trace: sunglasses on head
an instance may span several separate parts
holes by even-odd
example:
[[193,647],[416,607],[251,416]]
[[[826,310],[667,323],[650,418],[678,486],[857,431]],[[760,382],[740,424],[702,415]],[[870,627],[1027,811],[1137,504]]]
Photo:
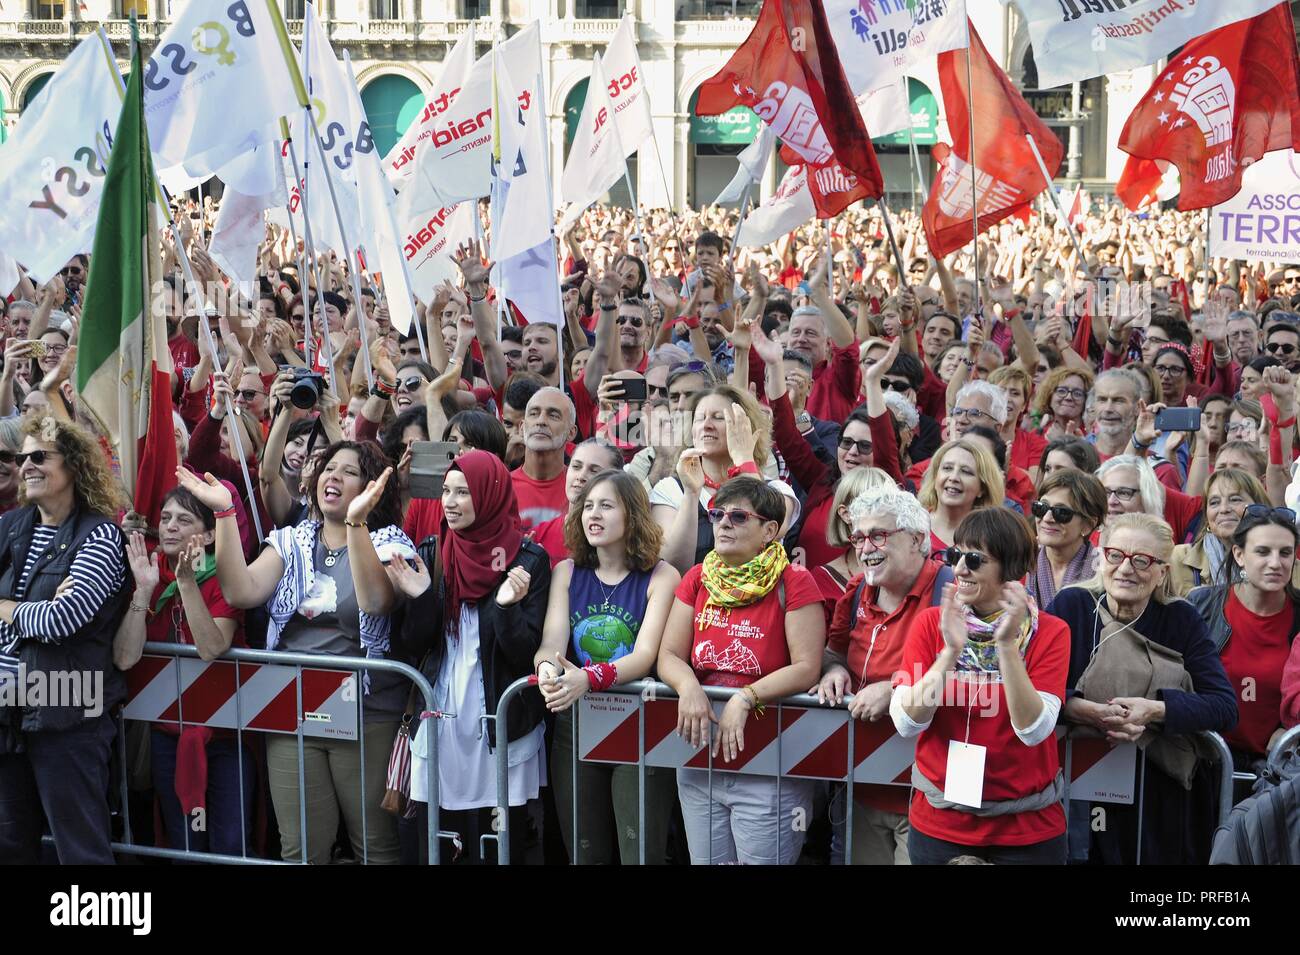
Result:
[[992,560],[988,556],[975,551],[963,551],[955,547],[949,547],[943,553],[943,560],[949,566],[955,568],[964,558],[967,568],[972,572],[978,572],[985,561]]
[[62,452],[51,450],[38,450],[31,452],[21,452],[13,455],[15,461],[20,468],[29,460],[35,465],[39,467],[44,465],[50,455],[58,455],[62,456]]
[[1244,509],[1242,519],[1268,520],[1275,517],[1294,525],[1296,521],[1296,514],[1293,509],[1282,507],[1274,507],[1264,504],[1251,504]]
[[733,527],[744,527],[752,517],[760,524],[768,520],[754,512],[738,508],[729,509],[717,508],[709,508],[707,513],[710,523],[714,525],[721,524],[724,519],[729,521]]
[[1044,501],[1037,501],[1032,504],[1031,509],[1032,515],[1037,519],[1043,519],[1050,513],[1054,521],[1059,524],[1067,524],[1081,513],[1067,506],[1061,505],[1054,505]]

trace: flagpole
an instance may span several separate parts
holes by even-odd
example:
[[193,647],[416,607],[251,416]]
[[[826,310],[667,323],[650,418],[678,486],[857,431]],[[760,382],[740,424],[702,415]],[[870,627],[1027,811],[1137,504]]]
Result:
[[[738,220],[733,235],[731,246],[731,253],[734,261],[735,252],[737,245],[739,233],[746,215],[746,206],[749,200],[753,183],[753,179],[748,179],[743,189],[738,209]],[[679,255],[681,251],[679,247]]]
[[969,46],[965,51],[967,82],[967,95],[970,166],[972,194],[973,259],[974,265],[974,314],[979,315],[981,307],[981,281],[978,238],[979,234],[978,215],[978,195],[976,183],[976,163],[973,100],[973,80],[971,51]]
[[876,200],[882,215],[888,240],[900,277],[900,285],[904,288],[911,288],[907,280],[908,275],[904,265],[899,247],[896,241],[888,208],[882,197]]
[[1050,195],[1058,215],[1058,221],[1064,222],[1066,231],[1071,239],[1079,259],[1079,267],[1086,271],[1086,261],[1076,232],[1065,213],[1053,184],[1053,180],[1046,166],[1036,142],[1031,134],[1026,133],[1025,136],[1039,168],[1046,182],[1046,190]]
[[[560,266],[560,244],[554,230],[554,217],[552,214],[550,247],[552,252],[552,265],[556,273],[555,289],[557,300],[557,351],[561,361],[560,380],[563,383],[568,365],[565,358],[566,320],[563,302],[563,294],[558,277]],[[543,173],[542,180],[547,193],[547,209],[554,210],[552,174],[550,155],[549,126],[543,126]],[[534,100],[542,111],[538,117],[539,121],[546,122],[545,104],[546,100],[541,74],[534,78]],[[538,47],[541,51],[540,32],[538,38]]]
[[827,277],[828,295],[831,301],[834,302],[834,265],[832,245],[832,219],[826,219],[826,243]]
[[[277,163],[286,197],[286,205],[285,210],[295,254],[298,260],[299,275],[298,282],[304,310],[304,358],[308,369],[313,366],[312,353],[313,338],[306,282],[307,270],[308,242],[304,240],[302,254],[298,255],[298,238],[288,197],[289,193],[287,179],[284,172],[283,159],[286,149],[291,157],[297,183],[301,185],[302,179],[296,161],[296,152],[293,147],[289,125],[286,119],[281,117],[282,143]],[[331,389],[334,390],[332,367],[331,362]],[[301,205],[302,194],[300,187],[299,196]],[[306,219],[305,205],[302,211]]]

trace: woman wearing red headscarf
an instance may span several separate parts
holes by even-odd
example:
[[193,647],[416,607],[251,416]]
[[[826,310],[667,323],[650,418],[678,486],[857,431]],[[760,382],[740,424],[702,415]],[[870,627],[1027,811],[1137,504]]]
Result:
[[[457,458],[444,478],[437,573],[431,575],[423,561],[392,560],[387,567],[392,584],[410,599],[403,628],[403,644],[426,657],[422,669],[434,685],[435,709],[456,716],[422,721],[412,746],[412,795],[421,819],[420,851],[427,845],[427,776],[428,732],[437,732],[440,830],[461,833],[462,863],[479,863],[479,836],[494,833],[492,813],[497,801],[495,755],[499,731],[495,720],[480,720],[496,714],[496,704],[509,684],[533,672],[533,660],[541,644],[550,580],[550,559],[540,546],[522,537],[512,481],[502,461],[486,451],[471,451]],[[541,695],[529,692],[512,704],[504,724],[509,742],[509,784],[511,855],[516,861],[526,858],[527,803],[545,782]]]

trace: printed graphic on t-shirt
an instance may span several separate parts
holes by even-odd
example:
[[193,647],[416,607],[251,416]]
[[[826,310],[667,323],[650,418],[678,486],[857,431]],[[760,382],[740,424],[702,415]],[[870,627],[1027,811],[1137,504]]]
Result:
[[337,586],[333,578],[323,574],[318,574],[314,579],[312,587],[306,594],[298,609],[298,613],[309,620],[325,613],[332,613],[337,611]]
[[631,653],[635,643],[635,634],[617,609],[611,608],[606,611],[593,613],[573,625],[573,639],[578,654],[580,667],[596,663],[611,663]]
[[731,610],[707,604],[695,617],[696,630],[701,634],[709,630],[724,631],[724,636],[732,638],[730,644],[719,649],[720,642],[706,637],[700,640],[694,648],[694,664],[697,669],[714,669],[718,671],[746,675],[760,675],[762,671],[759,659],[755,652],[744,644],[742,640],[762,640],[766,636],[764,629],[752,622],[748,616],[740,616],[734,619]]

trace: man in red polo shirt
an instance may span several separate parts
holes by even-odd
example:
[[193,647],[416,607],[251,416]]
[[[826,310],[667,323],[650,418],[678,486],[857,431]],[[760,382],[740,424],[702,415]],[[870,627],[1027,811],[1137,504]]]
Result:
[[[851,580],[835,608],[823,660],[822,678],[816,689],[821,702],[841,703],[850,692],[849,709],[851,716],[893,730],[888,717],[893,674],[901,664],[904,641],[918,613],[937,603],[945,581],[953,579],[950,568],[928,559],[930,543],[930,518],[914,496],[890,487],[863,495],[850,504],[851,538],[865,570]],[[858,864],[908,864],[908,786],[859,784],[854,787],[852,863]]]

